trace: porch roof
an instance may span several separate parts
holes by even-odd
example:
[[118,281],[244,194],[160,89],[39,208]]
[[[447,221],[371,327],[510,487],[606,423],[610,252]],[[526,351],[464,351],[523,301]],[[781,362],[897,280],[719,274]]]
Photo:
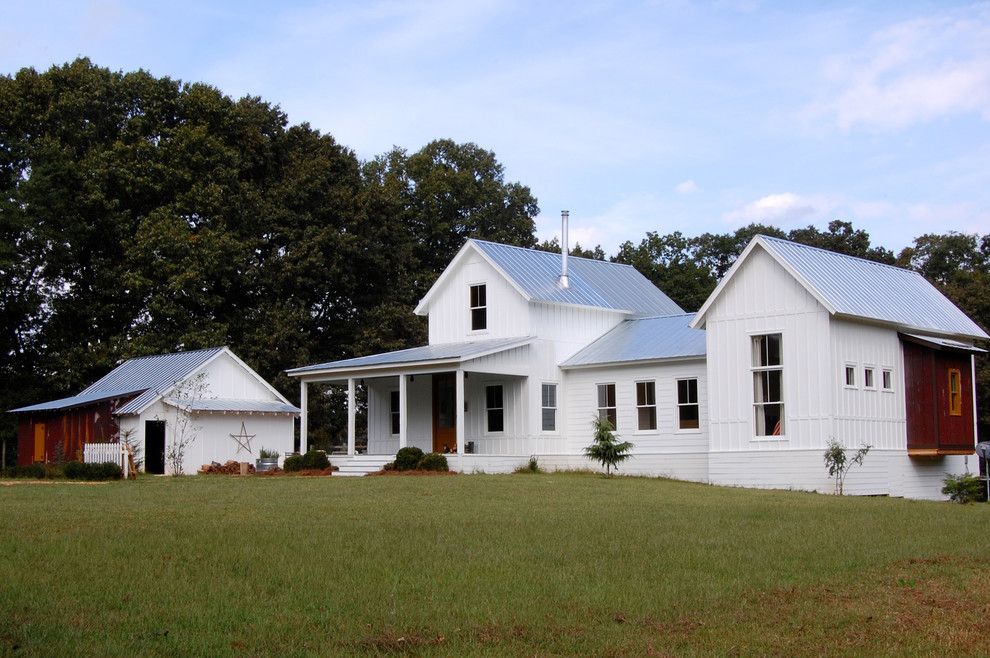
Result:
[[690,328],[694,313],[625,320],[560,365],[565,369],[634,362],[692,358],[704,358],[706,354],[706,344],[705,331]]
[[527,345],[534,339],[530,337],[516,337],[430,345],[300,367],[285,371],[291,377],[300,377],[318,374],[339,374],[347,372],[357,373],[404,366],[421,365],[457,364]]

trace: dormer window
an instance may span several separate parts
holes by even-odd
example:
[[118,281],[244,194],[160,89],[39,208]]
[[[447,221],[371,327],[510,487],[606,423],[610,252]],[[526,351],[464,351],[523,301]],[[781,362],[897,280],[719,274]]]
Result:
[[470,285],[470,302],[471,324],[471,330],[476,331],[485,330],[487,327],[487,311],[486,288],[485,284]]

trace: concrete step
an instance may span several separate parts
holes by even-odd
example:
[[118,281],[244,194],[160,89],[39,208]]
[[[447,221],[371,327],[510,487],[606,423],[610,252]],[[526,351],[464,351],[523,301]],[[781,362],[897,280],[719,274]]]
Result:
[[339,460],[336,465],[340,469],[332,474],[338,476],[361,476],[380,471],[385,464],[393,460],[392,456],[356,456],[345,460]]

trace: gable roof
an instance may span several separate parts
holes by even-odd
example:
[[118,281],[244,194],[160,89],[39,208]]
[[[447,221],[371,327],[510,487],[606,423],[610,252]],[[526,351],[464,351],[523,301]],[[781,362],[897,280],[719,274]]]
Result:
[[475,250],[490,264],[528,301],[605,309],[635,316],[670,315],[684,312],[681,308],[633,267],[628,265],[571,256],[568,257],[569,288],[560,288],[561,258],[559,254],[480,240],[469,239],[416,307],[415,313],[425,314],[433,297],[457,264],[469,250]]
[[657,361],[670,359],[701,358],[706,355],[706,331],[691,328],[690,324],[695,314],[687,314],[625,320],[561,364],[563,369],[642,361]]
[[[75,396],[15,409],[11,412],[54,411],[86,405],[97,401],[135,396],[116,410],[116,415],[138,414],[173,388],[175,384],[201,369],[222,354],[227,354],[248,373],[264,385],[282,405],[289,405],[288,401],[226,347],[211,348],[136,358],[126,361]],[[279,407],[285,411],[290,411],[284,407]]]
[[752,240],[698,312],[692,327],[703,327],[706,313],[731,279],[755,248],[762,248],[820,302],[831,314],[880,322],[918,331],[976,338],[989,338],[983,330],[918,272],[763,235],[758,235]]
[[429,362],[458,362],[478,358],[529,344],[533,338],[525,337],[490,339],[429,345],[300,367],[285,371],[290,376],[301,376],[318,372],[350,371]]

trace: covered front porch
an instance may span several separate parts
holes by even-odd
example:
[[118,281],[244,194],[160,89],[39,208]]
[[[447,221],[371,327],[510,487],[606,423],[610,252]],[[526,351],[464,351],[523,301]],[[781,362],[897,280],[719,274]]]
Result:
[[316,383],[330,384],[346,388],[347,424],[346,452],[349,459],[358,457],[358,387],[362,385],[367,394],[367,446],[362,456],[393,456],[401,447],[414,446],[424,451],[448,454],[451,467],[460,470],[470,469],[476,458],[525,456],[532,453],[530,425],[534,407],[529,398],[539,394],[539,386],[534,393],[530,385],[528,352],[531,339],[520,338],[429,346],[305,367],[289,371],[289,375],[299,378],[301,387],[300,450],[307,451],[309,428],[309,385]]

